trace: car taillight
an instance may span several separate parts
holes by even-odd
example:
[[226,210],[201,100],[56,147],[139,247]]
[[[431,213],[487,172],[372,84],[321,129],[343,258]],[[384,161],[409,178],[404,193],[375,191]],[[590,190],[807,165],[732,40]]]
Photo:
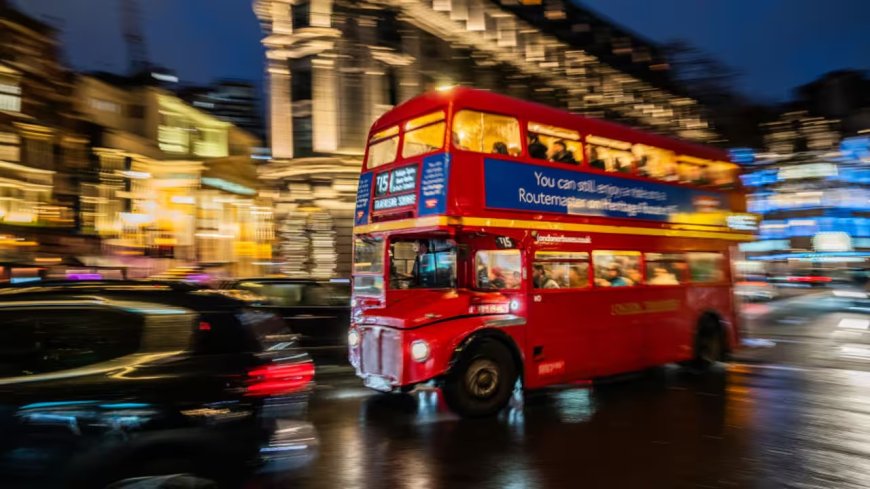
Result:
[[297,392],[308,386],[313,379],[315,371],[313,363],[309,362],[302,363],[282,364],[271,364],[257,367],[249,371],[247,377],[247,384],[245,394],[249,396],[270,396],[286,394]]
[[788,277],[787,281],[792,282],[815,283],[828,283],[832,281],[832,277],[822,276],[792,276]]

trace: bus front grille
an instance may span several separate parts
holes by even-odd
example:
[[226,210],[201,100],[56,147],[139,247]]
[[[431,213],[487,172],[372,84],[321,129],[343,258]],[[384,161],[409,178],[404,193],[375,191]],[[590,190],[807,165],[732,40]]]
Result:
[[361,372],[368,375],[377,375],[389,378],[393,381],[399,381],[401,377],[402,363],[401,336],[400,332],[393,329],[380,327],[367,327],[362,330]]

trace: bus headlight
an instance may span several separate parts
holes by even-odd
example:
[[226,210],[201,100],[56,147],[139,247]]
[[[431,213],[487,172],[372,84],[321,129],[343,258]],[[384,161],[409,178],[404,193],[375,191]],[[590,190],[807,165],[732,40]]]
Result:
[[520,305],[520,302],[516,299],[514,299],[510,301],[510,306],[509,304],[510,310],[511,312],[515,312],[519,309]]
[[361,338],[358,329],[350,329],[348,333],[348,343],[351,347],[355,348],[355,347],[359,346]]
[[429,357],[430,353],[430,349],[429,345],[426,341],[422,340],[416,340],[411,343],[411,357],[417,362],[422,362],[426,361]]

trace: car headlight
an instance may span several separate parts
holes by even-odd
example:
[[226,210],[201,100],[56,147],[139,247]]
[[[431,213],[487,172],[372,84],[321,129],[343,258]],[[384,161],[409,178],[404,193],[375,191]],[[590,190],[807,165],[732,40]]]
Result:
[[411,343],[411,357],[417,362],[422,362],[426,361],[429,357],[430,353],[430,349],[429,345],[426,341],[422,340],[416,340]]
[[348,343],[351,347],[355,347],[359,346],[361,338],[358,329],[350,329],[348,333]]

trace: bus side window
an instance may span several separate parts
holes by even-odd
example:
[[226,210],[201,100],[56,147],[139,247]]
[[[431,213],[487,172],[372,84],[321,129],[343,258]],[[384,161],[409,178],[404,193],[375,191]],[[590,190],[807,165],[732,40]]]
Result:
[[714,283],[723,281],[725,278],[725,269],[724,271],[725,258],[723,254],[711,252],[693,252],[686,254],[692,282],[699,283]]
[[631,144],[626,142],[614,140],[607,138],[591,135],[586,138],[587,144],[588,160],[591,167],[610,172],[631,173],[634,163],[634,157],[631,151]]
[[588,253],[582,252],[562,252],[538,251],[535,255],[535,261],[533,265],[533,287],[537,289],[546,289],[563,288],[572,289],[585,288],[589,286],[589,272]]
[[665,181],[675,181],[678,177],[675,156],[673,152],[655,147],[639,144],[632,145],[632,152],[638,172],[640,175]]
[[645,257],[647,285],[677,285],[685,282],[688,277],[688,267],[685,254],[674,254],[646,253]]
[[518,153],[521,146],[519,123],[516,118],[468,110],[461,110],[453,117],[452,136],[453,145],[459,149],[484,153],[507,155],[514,153]]
[[578,132],[558,127],[532,122],[528,122],[528,153],[531,158],[571,164],[580,164],[583,159],[582,145],[579,140],[580,136]]
[[598,287],[621,287],[638,285],[643,283],[643,279],[640,267],[640,252],[630,251],[596,251],[593,251],[593,262],[595,269],[595,285]]
[[475,256],[475,275],[474,282],[477,289],[519,289],[522,282],[522,273],[521,256],[519,250],[486,250],[477,252]]

